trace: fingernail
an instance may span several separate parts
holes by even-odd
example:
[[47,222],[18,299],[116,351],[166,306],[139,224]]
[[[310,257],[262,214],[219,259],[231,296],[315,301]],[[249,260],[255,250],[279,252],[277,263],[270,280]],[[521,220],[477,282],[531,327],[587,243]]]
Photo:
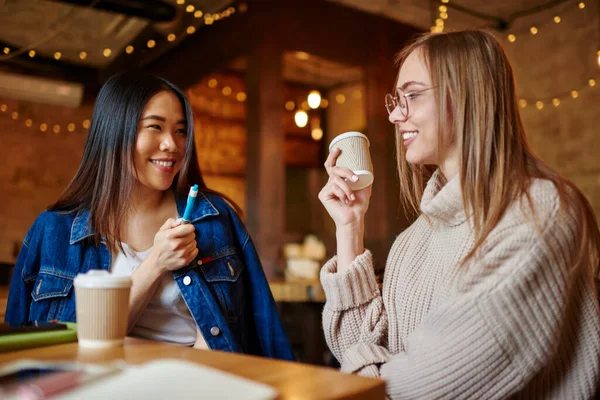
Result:
[[353,195],[352,193],[350,197],[353,202],[355,199],[356,199],[354,193]]
[[355,175],[354,174],[351,178],[353,182],[357,182],[359,179],[359,177]]

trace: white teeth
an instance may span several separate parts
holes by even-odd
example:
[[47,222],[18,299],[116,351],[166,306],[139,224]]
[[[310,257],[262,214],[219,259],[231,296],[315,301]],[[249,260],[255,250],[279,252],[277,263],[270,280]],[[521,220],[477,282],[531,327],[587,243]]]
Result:
[[418,132],[417,131],[413,131],[411,132],[407,132],[403,133],[403,139],[406,140],[416,137],[418,134]]
[[171,161],[163,161],[151,160],[151,161],[153,164],[162,166],[169,167],[173,166],[175,162]]

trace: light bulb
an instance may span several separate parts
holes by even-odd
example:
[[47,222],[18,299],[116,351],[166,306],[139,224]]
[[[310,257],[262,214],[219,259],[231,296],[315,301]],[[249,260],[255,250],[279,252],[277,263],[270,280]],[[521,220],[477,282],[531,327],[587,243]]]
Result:
[[309,94],[307,99],[308,101],[308,105],[309,105],[311,109],[315,109],[319,107],[321,102],[321,96],[320,92],[316,90],[312,90]]
[[323,136],[323,130],[320,128],[315,128],[311,130],[311,137],[314,139],[312,140],[319,141]]
[[308,122],[308,115],[304,110],[299,110],[295,113],[294,118],[295,122],[298,127],[302,128],[306,126]]

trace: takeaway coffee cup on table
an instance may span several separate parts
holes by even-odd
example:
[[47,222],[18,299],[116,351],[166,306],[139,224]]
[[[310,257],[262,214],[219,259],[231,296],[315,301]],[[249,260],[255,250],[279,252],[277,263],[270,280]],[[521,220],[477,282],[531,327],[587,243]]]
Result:
[[92,348],[101,348],[122,346],[127,332],[129,309],[129,298],[132,282],[130,278],[125,276],[115,276],[104,270],[91,270],[84,274],[78,274],[74,280],[76,303],[76,313],[79,347]]
[[336,161],[336,166],[340,166],[345,167],[353,171],[359,178],[358,182],[353,182],[349,180],[346,181],[352,190],[359,190],[367,187],[372,184],[374,179],[372,163],[369,150],[370,144],[368,138],[363,134],[359,132],[346,132],[334,138],[329,146],[329,152],[338,147],[341,151]]

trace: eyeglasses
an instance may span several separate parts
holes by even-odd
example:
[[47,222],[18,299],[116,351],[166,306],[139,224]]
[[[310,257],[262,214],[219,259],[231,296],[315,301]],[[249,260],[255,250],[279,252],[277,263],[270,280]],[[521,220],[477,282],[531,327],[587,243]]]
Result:
[[389,115],[398,107],[400,108],[400,112],[404,117],[408,117],[409,109],[409,102],[416,99],[418,97],[424,92],[431,89],[435,88],[436,86],[431,87],[406,93],[401,89],[397,88],[394,95],[389,93],[385,95],[385,106]]

